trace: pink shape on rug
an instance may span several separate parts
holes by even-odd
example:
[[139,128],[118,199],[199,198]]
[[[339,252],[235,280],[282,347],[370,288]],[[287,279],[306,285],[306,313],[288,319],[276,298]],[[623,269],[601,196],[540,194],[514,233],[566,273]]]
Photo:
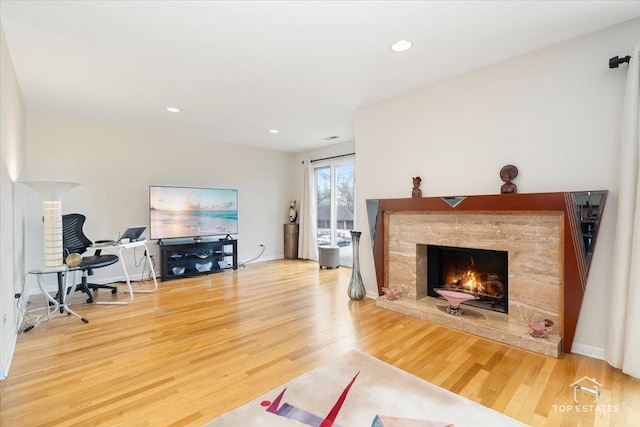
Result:
[[276,414],[281,401],[283,397],[286,390],[286,387],[277,397],[265,411],[270,412]]
[[335,420],[346,399],[348,392],[354,383],[360,372],[359,370],[342,392],[338,399],[329,412],[326,417],[322,418],[302,409],[296,407],[287,403],[281,404],[286,388],[282,390],[273,402],[265,401],[260,402],[261,406],[267,406],[266,411],[274,414],[295,420],[314,427],[328,427],[337,426]]
[[336,418],[342,406],[351,387],[355,381],[360,372],[359,370],[343,391],[337,401],[334,405],[329,413],[325,418],[319,427],[331,427],[335,421]]

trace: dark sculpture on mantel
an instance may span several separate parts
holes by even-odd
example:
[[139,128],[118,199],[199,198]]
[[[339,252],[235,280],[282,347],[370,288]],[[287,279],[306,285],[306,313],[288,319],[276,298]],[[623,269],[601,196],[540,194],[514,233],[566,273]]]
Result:
[[518,169],[513,165],[505,165],[500,171],[500,177],[504,183],[501,187],[501,194],[517,194],[517,186],[511,181],[518,176]]
[[412,198],[421,198],[422,196],[422,192],[420,188],[419,189],[421,182],[421,178],[419,176],[411,178],[413,181]]

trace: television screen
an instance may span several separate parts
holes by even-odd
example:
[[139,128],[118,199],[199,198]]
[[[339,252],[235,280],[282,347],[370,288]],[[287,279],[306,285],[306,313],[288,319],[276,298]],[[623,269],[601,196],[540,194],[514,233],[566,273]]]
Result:
[[150,239],[161,239],[238,234],[238,191],[233,189],[200,188],[159,186],[149,186],[150,227]]

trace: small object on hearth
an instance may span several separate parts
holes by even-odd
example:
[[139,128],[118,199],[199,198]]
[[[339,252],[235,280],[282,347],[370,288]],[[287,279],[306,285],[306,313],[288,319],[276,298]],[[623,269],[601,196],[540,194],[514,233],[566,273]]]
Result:
[[504,183],[501,187],[501,194],[517,194],[517,186],[511,181],[518,176],[518,170],[516,166],[512,165],[505,165],[500,171],[500,177]]
[[545,338],[547,332],[552,330],[554,326],[554,322],[549,319],[540,320],[528,319],[527,322],[528,325],[531,329],[530,335],[535,338]]
[[422,192],[420,188],[419,189],[421,182],[421,178],[419,176],[411,178],[413,181],[412,198],[421,198],[422,196]]
[[447,309],[447,313],[453,315],[459,316],[463,315],[463,311],[460,304],[466,301],[480,299],[476,296],[468,293],[462,292],[445,290],[441,289],[434,289],[434,291],[443,297],[449,302],[449,306]]
[[382,290],[388,300],[393,301],[397,300],[400,295],[401,297],[402,291],[390,288],[381,287]]

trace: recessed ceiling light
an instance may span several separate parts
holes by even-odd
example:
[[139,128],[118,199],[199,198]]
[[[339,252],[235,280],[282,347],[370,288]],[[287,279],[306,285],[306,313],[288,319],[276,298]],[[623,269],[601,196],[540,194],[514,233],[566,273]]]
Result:
[[271,129],[270,128],[269,133],[274,134],[278,134],[279,132],[279,130],[275,129]]
[[394,42],[391,46],[391,50],[395,52],[402,52],[406,51],[411,48],[412,44],[410,41],[406,40],[399,40]]
[[166,110],[169,112],[173,113],[177,113],[181,112],[181,110],[180,108],[172,107],[166,107]]

